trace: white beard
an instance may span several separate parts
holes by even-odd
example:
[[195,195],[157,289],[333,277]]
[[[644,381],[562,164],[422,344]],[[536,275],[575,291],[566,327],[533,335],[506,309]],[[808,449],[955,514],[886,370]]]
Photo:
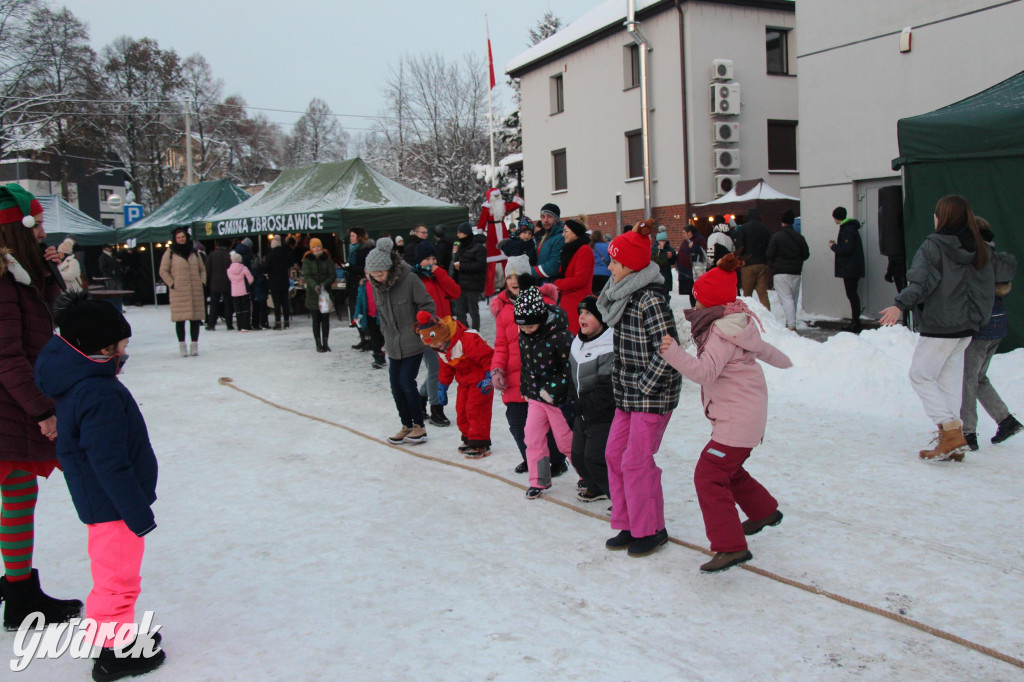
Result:
[[489,207],[493,221],[500,222],[504,220],[506,213],[505,203],[499,192],[493,192],[490,198]]

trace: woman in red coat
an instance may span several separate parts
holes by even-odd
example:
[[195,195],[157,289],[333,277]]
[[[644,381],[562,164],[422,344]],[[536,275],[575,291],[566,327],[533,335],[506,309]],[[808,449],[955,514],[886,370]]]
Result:
[[58,435],[54,403],[37,388],[34,379],[34,364],[41,350],[53,336],[53,320],[50,307],[60,290],[49,264],[59,264],[60,260],[55,248],[50,246],[41,251],[40,243],[45,236],[40,203],[19,185],[0,186],[0,555],[5,574],[0,580],[0,596],[5,602],[3,622],[6,629],[17,629],[29,614],[40,611],[46,623],[65,622],[80,615],[82,601],[52,599],[40,590],[38,572],[32,566],[34,539],[34,513],[38,491],[37,476],[47,477],[57,466],[55,442]]
[[569,331],[574,335],[580,331],[578,305],[583,299],[592,294],[594,263],[594,251],[588,247],[590,242],[586,226],[577,220],[568,219],[564,224],[563,233],[565,243],[562,249],[558,275],[554,283],[560,294],[559,306],[567,313]]
[[[496,322],[496,334],[491,365],[492,386],[501,392],[509,428],[522,456],[522,461],[515,469],[516,473],[527,472],[525,436],[524,430],[527,416],[527,402],[519,391],[521,364],[518,336],[519,329],[514,320],[514,305],[520,290],[520,277],[536,282],[529,273],[532,269],[526,254],[508,258],[505,266],[506,288],[491,300],[490,307]],[[558,293],[553,284],[544,284],[539,286],[546,304],[555,305]],[[552,450],[552,457],[558,457],[557,450]]]

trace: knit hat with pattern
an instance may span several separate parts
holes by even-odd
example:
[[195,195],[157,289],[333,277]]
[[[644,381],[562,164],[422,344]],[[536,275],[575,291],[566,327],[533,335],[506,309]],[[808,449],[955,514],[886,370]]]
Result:
[[521,291],[516,301],[514,309],[514,320],[517,325],[541,324],[546,320],[548,312],[540,290],[536,287],[532,286]]
[[392,254],[394,243],[390,238],[382,237],[376,241],[376,246],[367,256],[365,262],[365,272],[374,272],[387,271],[391,268],[393,263]]

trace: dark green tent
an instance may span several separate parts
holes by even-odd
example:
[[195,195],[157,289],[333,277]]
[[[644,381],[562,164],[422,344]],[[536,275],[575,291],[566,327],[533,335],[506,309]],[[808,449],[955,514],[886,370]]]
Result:
[[173,230],[177,227],[183,226],[191,228],[194,222],[206,220],[211,216],[237,205],[251,196],[229,180],[221,179],[185,186],[150,215],[125,228],[118,231],[118,240],[135,239],[140,242],[162,242],[170,239]]
[[456,226],[469,218],[467,208],[442,202],[408,188],[386,177],[368,166],[359,158],[286,170],[269,186],[245,202],[205,220],[195,231],[198,238],[215,238],[257,234],[299,232],[342,232],[353,227],[362,227],[372,235],[387,231],[393,234],[404,234],[417,224]]
[[36,197],[43,209],[44,227],[47,237],[47,242],[55,246],[67,237],[71,237],[81,246],[95,246],[116,242],[115,228],[106,226],[75,208],[61,197],[54,195],[44,195]]
[[[947,194],[960,194],[969,200],[976,215],[985,217],[992,225],[998,249],[1013,253],[1024,265],[1024,232],[1020,225],[1021,206],[1016,205],[1016,191],[1024,182],[1024,71],[996,85],[965,99],[932,112],[898,121],[897,127],[900,157],[893,161],[894,171],[903,168],[905,237],[908,255],[914,254],[925,237],[934,230],[933,212],[938,199]],[[1014,291],[1005,299],[1010,325],[1010,334],[1000,350],[1007,350],[1024,345],[1024,281],[1018,281]]]

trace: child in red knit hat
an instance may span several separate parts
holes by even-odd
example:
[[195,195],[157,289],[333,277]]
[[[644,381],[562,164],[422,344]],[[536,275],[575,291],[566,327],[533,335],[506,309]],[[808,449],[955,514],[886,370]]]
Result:
[[597,305],[605,324],[613,328],[614,358],[612,376],[615,410],[606,445],[609,489],[612,501],[611,528],[621,531],[605,543],[609,550],[628,549],[629,556],[645,556],[666,543],[668,536],[665,526],[661,472],[654,460],[669,420],[679,400],[681,379],[657,352],[663,335],[677,335],[675,321],[670,309],[663,276],[657,263],[651,263],[652,243],[649,235],[654,222],[647,219],[614,240],[609,247],[611,279],[602,289]]
[[[742,301],[736,300],[737,286],[736,270],[744,264],[735,254],[728,254],[693,284],[693,294],[697,301],[696,308],[685,311],[697,350],[696,358],[687,353],[668,334],[663,338],[659,352],[667,362],[690,380],[701,385],[705,413],[713,425],[711,438],[701,453],[694,475],[698,498],[714,557],[700,567],[702,572],[717,572],[752,559],[744,536],[755,534],[768,525],[775,526],[783,520],[777,502],[767,490],[744,470],[743,465],[754,447],[763,440],[767,418],[767,384],[757,359],[783,369],[792,366],[790,358],[763,340],[758,331],[759,320]],[[749,518],[741,524],[736,510],[737,504]]]
[[438,404],[443,407],[448,403],[447,390],[454,379],[459,382],[456,407],[456,422],[462,437],[463,444],[459,449],[467,459],[477,459],[491,455],[490,426],[491,422],[493,390],[490,370],[493,350],[479,334],[448,316],[441,318],[428,311],[419,311],[417,315],[416,330],[424,343],[436,351],[440,360],[437,392]]

